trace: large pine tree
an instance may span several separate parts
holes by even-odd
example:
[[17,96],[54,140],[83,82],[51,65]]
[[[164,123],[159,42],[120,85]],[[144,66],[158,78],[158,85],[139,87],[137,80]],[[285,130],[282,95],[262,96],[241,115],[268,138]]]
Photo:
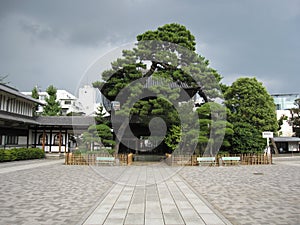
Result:
[[[197,93],[203,98],[205,102],[211,101],[215,98],[220,96],[219,84],[221,77],[216,71],[209,66],[209,61],[194,51],[196,45],[195,38],[185,26],[173,23],[174,24],[167,24],[155,30],[149,30],[142,34],[137,36],[137,44],[133,50],[123,50],[123,57],[111,63],[112,68],[102,73],[103,82],[95,82],[94,84],[108,100],[115,101],[118,96],[125,96],[119,99],[122,111],[116,112],[118,115],[129,114],[131,119],[135,124],[139,124],[138,130],[144,130],[146,135],[150,122],[153,117],[160,117],[166,122],[168,137],[176,134],[172,133],[181,130],[173,127],[182,125],[176,108],[181,101],[188,101]],[[174,139],[170,138],[165,140],[170,149],[174,150],[174,144],[169,142]],[[137,97],[146,93],[148,97],[141,98],[135,101]],[[126,130],[117,127],[116,131]],[[133,84],[135,80],[140,80],[140,82]],[[180,88],[168,88],[174,86]],[[143,87],[147,86],[147,92]],[[139,138],[139,134],[134,134]],[[197,119],[193,123],[197,123]]]

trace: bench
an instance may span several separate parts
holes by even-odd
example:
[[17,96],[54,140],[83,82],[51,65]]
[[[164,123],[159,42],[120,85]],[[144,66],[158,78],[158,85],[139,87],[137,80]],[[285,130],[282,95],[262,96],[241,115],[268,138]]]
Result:
[[106,164],[113,165],[115,162],[115,158],[113,157],[96,157],[96,163],[97,165],[102,164]]
[[234,157],[221,157],[221,159],[224,165],[226,166],[228,164],[232,165],[235,164],[239,165],[240,163],[240,157],[238,156]]
[[215,167],[216,163],[215,157],[197,157],[197,161],[199,164],[199,166],[206,165],[214,165]]

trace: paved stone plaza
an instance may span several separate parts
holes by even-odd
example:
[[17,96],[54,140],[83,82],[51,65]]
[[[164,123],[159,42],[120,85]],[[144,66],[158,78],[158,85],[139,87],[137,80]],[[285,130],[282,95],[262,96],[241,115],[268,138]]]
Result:
[[[62,161],[35,160],[30,163],[26,162],[17,162],[0,164],[0,178],[1,182],[0,189],[0,224],[3,225],[28,224],[26,225],[41,224],[49,225],[56,224],[76,224],[80,221],[82,217],[99,199],[111,186],[112,182],[105,180],[95,179],[95,173],[89,167],[79,166],[64,166]],[[17,171],[12,171],[13,167]],[[38,163],[40,167],[36,167]],[[15,166],[10,166],[11,163]],[[44,163],[46,165],[40,166]]]
[[216,208],[228,219],[234,224],[284,224],[295,225],[300,224],[300,158],[274,160],[274,165],[260,165],[229,167],[209,167],[203,168],[195,167],[185,168],[180,171],[180,175]]
[[38,160],[0,164],[0,224],[8,225],[15,224],[86,224],[189,224],[299,224],[300,218],[300,158],[294,160],[275,160],[275,165],[214,167],[169,167],[164,164],[156,164],[144,166],[115,167],[111,166],[94,167],[84,166],[65,166],[62,161]]

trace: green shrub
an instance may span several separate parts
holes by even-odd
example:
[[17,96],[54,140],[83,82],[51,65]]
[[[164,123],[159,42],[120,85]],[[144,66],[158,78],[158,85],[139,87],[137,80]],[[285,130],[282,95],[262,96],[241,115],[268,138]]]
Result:
[[43,150],[38,148],[14,148],[12,149],[0,149],[0,162],[12,161],[19,160],[38,159],[44,158],[45,156],[45,154]]

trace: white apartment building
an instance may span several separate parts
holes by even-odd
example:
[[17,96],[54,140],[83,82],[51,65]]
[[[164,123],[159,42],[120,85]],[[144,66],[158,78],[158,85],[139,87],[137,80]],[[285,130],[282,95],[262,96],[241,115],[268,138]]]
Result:
[[79,103],[82,105],[83,111],[87,116],[93,116],[97,110],[97,108],[99,105],[99,103],[96,103],[97,93],[97,89],[89,85],[84,85],[83,87],[79,88],[78,99]]
[[[97,89],[89,85],[84,85],[83,87],[79,88],[78,94],[78,98],[69,92],[65,90],[57,90],[57,101],[59,101],[62,109],[62,115],[66,115],[72,112],[74,113],[78,113],[83,114],[87,116],[94,116],[96,111],[97,111],[97,107],[102,103],[97,103]],[[39,94],[39,100],[42,104],[46,104],[45,100],[48,96],[48,92],[41,91],[37,94]],[[39,106],[37,113],[42,113],[43,111],[43,106]],[[23,94],[27,96],[31,96],[32,92],[22,92]]]
[[283,124],[282,124],[278,133],[278,137],[275,137],[274,140],[276,143],[278,150],[279,148],[279,153],[298,152],[299,152],[300,147],[299,149],[300,138],[299,137],[295,137],[295,132],[293,131],[293,127],[289,123],[288,121],[291,117],[290,109],[296,107],[294,104],[295,100],[300,98],[300,94],[291,93],[293,94],[273,94],[272,97],[274,98],[274,102],[276,106],[277,121],[278,120],[283,116],[286,116],[287,120],[283,120]]
[[[67,115],[67,114],[72,112],[77,113],[82,113],[84,114],[83,108],[81,104],[75,96],[69,92],[65,90],[57,90],[57,102],[58,100],[60,104],[62,109],[62,115]],[[42,104],[46,104],[46,98],[50,96],[48,94],[47,92],[39,92],[39,100]],[[42,113],[43,111],[43,106],[39,106],[38,110],[37,111],[38,113]],[[31,96],[32,93],[30,92],[22,92],[24,95]]]
[[[300,95],[295,93],[292,93],[288,94],[272,94],[271,96],[273,97],[275,105],[276,105],[277,120],[279,120],[282,116],[286,116],[288,119],[292,117],[291,116],[290,109],[296,107],[294,104],[295,100],[300,98]],[[280,136],[289,137],[295,136],[294,135],[294,133],[292,127],[288,122],[287,120],[284,120],[280,130]]]

